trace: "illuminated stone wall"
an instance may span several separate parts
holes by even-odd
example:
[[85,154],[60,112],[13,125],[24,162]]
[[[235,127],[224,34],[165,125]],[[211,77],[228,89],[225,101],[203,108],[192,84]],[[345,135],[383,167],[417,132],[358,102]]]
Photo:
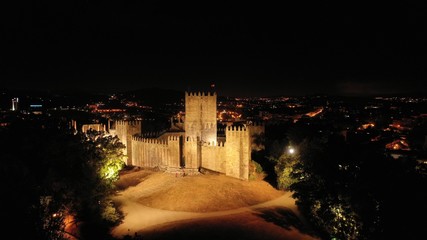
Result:
[[111,135],[117,135],[121,142],[125,145],[124,154],[126,155],[125,159],[125,163],[128,165],[132,165],[132,148],[131,146],[132,136],[141,134],[142,125],[141,121],[116,121],[115,124],[115,129],[111,131],[110,132]]
[[185,92],[185,117],[184,126],[186,137],[190,137],[195,139],[198,137],[203,142],[209,142],[216,141],[217,133],[217,97],[216,93],[192,93]]
[[226,140],[225,144],[226,152],[226,165],[225,174],[228,176],[247,180],[249,176],[249,165],[251,158],[251,144],[249,130],[244,127],[235,127],[231,126],[226,128]]
[[184,140],[184,148],[183,158],[185,162],[185,167],[187,168],[191,168],[195,169],[199,168],[201,159],[200,144],[200,142],[198,142],[197,138],[186,137]]
[[213,143],[209,144],[206,144],[201,147],[201,153],[202,157],[201,162],[201,167],[218,172],[223,173],[225,173],[226,167],[226,148],[224,147],[224,143],[220,142],[216,143],[218,144]]
[[132,165],[136,166],[147,167],[158,167],[162,169],[166,169],[170,167],[178,168],[180,164],[180,155],[179,146],[180,142],[178,136],[171,136],[166,140],[151,139],[134,136],[132,139]]

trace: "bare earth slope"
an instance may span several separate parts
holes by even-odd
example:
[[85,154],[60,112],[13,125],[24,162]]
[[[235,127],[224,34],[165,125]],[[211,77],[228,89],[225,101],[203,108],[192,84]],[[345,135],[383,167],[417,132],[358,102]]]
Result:
[[138,186],[126,189],[126,193],[143,205],[153,208],[176,211],[197,212],[205,212],[226,210],[250,206],[277,198],[284,194],[284,192],[277,190],[263,180],[245,181],[232,178],[222,175],[191,175],[183,177],[181,174],[177,175],[168,173],[158,172],[152,172],[148,170],[135,171],[122,175],[117,185],[122,189],[132,185]]
[[176,237],[191,239],[229,239],[229,237],[247,239],[264,239],[267,235],[269,239],[316,239],[306,233],[310,232],[300,219],[294,201],[291,197],[291,193],[277,190],[263,180],[244,181],[220,175],[200,175],[186,176],[141,169],[143,170],[131,170],[122,174],[117,184],[119,191],[114,200],[120,205],[125,215],[123,223],[111,231],[115,237],[122,237],[127,234],[132,235],[136,233],[142,235],[144,239],[177,239]]

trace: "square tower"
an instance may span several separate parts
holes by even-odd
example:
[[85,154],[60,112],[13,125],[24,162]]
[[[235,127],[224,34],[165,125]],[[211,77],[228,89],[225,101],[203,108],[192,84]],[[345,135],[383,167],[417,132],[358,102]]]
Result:
[[212,143],[217,141],[217,97],[216,93],[199,93],[189,93],[185,92],[185,120],[184,125],[185,133],[186,137],[189,137],[193,139],[198,139],[203,142],[207,142]]

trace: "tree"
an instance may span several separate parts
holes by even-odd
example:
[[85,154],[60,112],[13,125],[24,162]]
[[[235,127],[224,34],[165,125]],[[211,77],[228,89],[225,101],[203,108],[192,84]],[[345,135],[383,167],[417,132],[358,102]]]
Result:
[[[327,137],[315,137],[305,138],[298,146],[298,155],[293,158],[287,156],[279,158],[276,167],[278,178],[279,186],[289,186],[300,210],[311,221],[313,225],[325,238],[348,239],[380,239],[396,237],[401,238],[411,238],[420,233],[422,224],[412,216],[417,215],[422,216],[426,211],[423,203],[427,200],[425,191],[420,190],[426,187],[426,179],[416,172],[415,162],[410,160],[397,161],[387,158],[381,150],[381,146],[371,143],[363,144],[347,143],[338,135],[331,135]],[[404,209],[397,206],[405,206]]]
[[296,183],[297,181],[292,173],[295,171],[295,165],[300,161],[300,157],[298,153],[293,154],[287,153],[289,152],[285,152],[278,158],[270,157],[271,158],[269,159],[275,163],[275,167],[274,167],[277,177],[277,186],[279,189],[288,190],[292,184]]
[[[4,192],[9,214],[4,218],[9,219],[6,225],[12,233],[19,232],[21,238],[36,239],[61,239],[68,235],[64,220],[72,217],[82,229],[80,239],[98,238],[108,239],[108,228],[120,221],[121,217],[110,199],[114,189],[113,183],[118,177],[118,172],[123,164],[121,160],[123,145],[115,138],[97,133],[91,133],[95,138],[80,134],[75,135],[62,129],[46,127],[43,123],[30,121],[14,123],[8,128],[0,132],[0,144],[5,148],[0,152],[2,180],[5,185]],[[98,226],[101,230],[96,237],[91,231],[85,231],[86,226]]]
[[125,148],[124,144],[120,142],[120,139],[116,136],[105,135],[104,133],[92,130],[87,132],[85,141],[89,144],[96,149],[94,151],[98,154],[97,158],[97,162],[98,165],[96,169],[100,176],[106,183],[110,185],[109,187],[113,189],[112,183],[118,180],[120,171],[124,166],[124,159],[123,149]]

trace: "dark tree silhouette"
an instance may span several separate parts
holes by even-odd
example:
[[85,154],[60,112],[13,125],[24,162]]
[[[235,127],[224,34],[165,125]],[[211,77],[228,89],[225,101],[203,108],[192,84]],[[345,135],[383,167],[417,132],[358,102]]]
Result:
[[294,156],[282,156],[278,158],[276,168],[279,186],[292,189],[298,206],[319,232],[323,232],[324,238],[353,239],[416,239],[423,234],[423,226],[425,222],[423,216],[426,212],[425,202],[427,201],[427,196],[424,190],[427,186],[425,175],[421,174],[417,171],[415,159],[388,159],[384,153],[381,146],[371,143],[362,144],[348,143],[339,135],[330,135],[326,137],[308,137],[297,144],[298,154]]
[[[81,134],[75,135],[62,129],[48,127],[40,122],[29,121],[14,123],[8,128],[0,130],[0,144],[3,148],[0,153],[1,165],[1,176],[4,187],[3,198],[5,202],[4,207],[8,209],[5,219],[8,219],[6,225],[11,234],[19,234],[18,239],[62,239],[69,230],[65,225],[64,220],[74,219],[80,229],[80,239],[109,238],[108,228],[119,222],[121,217],[112,204],[109,198],[113,190],[113,183],[118,177],[117,172],[122,166],[121,158],[123,145],[115,138],[93,133],[87,137]],[[97,226],[98,231],[96,237],[93,231],[86,231],[87,226]]]

